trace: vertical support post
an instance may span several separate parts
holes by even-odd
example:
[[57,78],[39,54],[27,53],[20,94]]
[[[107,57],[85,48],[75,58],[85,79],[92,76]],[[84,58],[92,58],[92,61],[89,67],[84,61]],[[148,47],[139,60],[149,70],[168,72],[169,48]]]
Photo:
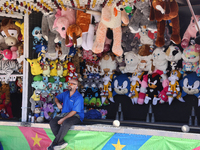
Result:
[[[23,85],[22,102],[22,117],[21,121],[23,122],[27,122],[27,115],[28,99],[28,75],[29,69],[28,65],[29,65],[27,61],[24,58],[23,65]],[[24,49],[23,47],[24,51],[24,57],[27,58],[29,57],[29,15],[26,13],[24,17]]]

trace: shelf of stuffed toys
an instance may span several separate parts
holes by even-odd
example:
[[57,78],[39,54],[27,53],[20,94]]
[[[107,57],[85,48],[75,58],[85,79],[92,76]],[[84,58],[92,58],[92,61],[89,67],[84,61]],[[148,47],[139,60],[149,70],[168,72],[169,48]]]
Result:
[[[9,96],[10,98],[10,103],[0,103],[1,107],[0,110],[2,113],[2,107],[5,107],[8,114],[1,117],[2,115],[0,117],[3,118],[13,119],[17,121],[22,121],[21,118],[27,114],[22,109],[26,107],[27,95],[26,96],[27,91],[21,89],[27,89],[26,83],[28,83],[26,79],[27,79],[28,69],[26,63],[28,64],[24,59],[24,57],[28,57],[28,39],[22,37],[28,37],[27,30],[28,32],[28,24],[24,25],[24,22],[28,23],[28,14],[23,14],[17,13],[19,14],[6,13],[2,10],[0,13],[1,28],[0,43],[0,80],[2,84],[1,88],[1,100],[3,99],[2,95],[6,94],[5,95],[6,102]],[[10,90],[8,95],[4,89]],[[5,86],[10,88],[4,88]],[[4,91],[5,93],[2,93]]]

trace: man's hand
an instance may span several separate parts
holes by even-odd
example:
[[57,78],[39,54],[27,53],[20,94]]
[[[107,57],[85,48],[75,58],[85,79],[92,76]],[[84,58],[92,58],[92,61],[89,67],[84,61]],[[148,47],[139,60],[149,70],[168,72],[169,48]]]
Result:
[[58,110],[59,108],[61,110],[62,109],[62,105],[59,103],[57,103]]
[[65,119],[63,118],[59,120],[58,123],[60,125],[63,123]]

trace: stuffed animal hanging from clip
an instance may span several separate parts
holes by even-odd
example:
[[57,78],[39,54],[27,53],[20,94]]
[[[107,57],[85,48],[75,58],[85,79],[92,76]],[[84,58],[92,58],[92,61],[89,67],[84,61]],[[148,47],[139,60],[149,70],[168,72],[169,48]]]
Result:
[[157,36],[156,43],[155,43],[157,47],[162,47],[165,43],[164,36],[166,21],[171,19],[172,27],[171,41],[175,43],[175,44],[179,44],[181,41],[180,34],[179,17],[178,11],[179,11],[177,2],[174,0],[167,0],[163,1],[157,0],[153,0],[152,3],[150,13],[150,18],[149,16],[150,21],[152,21],[156,20],[157,22]]
[[97,54],[102,52],[104,47],[104,43],[106,36],[107,28],[109,28],[113,29],[113,38],[114,38],[112,50],[115,55],[120,56],[123,54],[123,51],[121,47],[121,41],[122,35],[121,26],[121,22],[122,20],[124,24],[128,24],[129,23],[129,19],[128,16],[123,8],[123,6],[115,3],[114,3],[110,5],[106,5],[102,10],[101,20],[98,26],[97,32],[96,35],[96,39],[93,45],[92,51]]

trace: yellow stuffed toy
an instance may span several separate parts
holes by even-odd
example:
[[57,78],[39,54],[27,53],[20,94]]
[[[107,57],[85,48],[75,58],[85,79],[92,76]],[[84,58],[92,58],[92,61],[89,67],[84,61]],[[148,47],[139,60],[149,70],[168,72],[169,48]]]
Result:
[[30,64],[31,70],[31,74],[34,75],[39,75],[43,73],[43,71],[40,65],[40,61],[42,57],[41,56],[36,59],[31,59],[33,60],[26,58],[26,59]]
[[166,94],[168,95],[168,99],[169,105],[171,104],[174,98],[175,98],[182,102],[185,102],[181,96],[182,94],[180,90],[179,81],[178,82],[179,78],[180,80],[181,74],[178,70],[173,70],[172,72],[171,70],[170,77],[167,79],[171,82],[169,82],[168,92]]
[[15,24],[17,26],[21,29],[22,39],[23,42],[24,40],[24,23],[21,24],[20,22],[16,21]]
[[50,63],[50,76],[57,76],[57,64],[58,60],[51,60]]
[[68,67],[67,63],[68,65],[68,58],[67,60],[63,62],[63,75],[61,76],[65,77],[69,75]]

